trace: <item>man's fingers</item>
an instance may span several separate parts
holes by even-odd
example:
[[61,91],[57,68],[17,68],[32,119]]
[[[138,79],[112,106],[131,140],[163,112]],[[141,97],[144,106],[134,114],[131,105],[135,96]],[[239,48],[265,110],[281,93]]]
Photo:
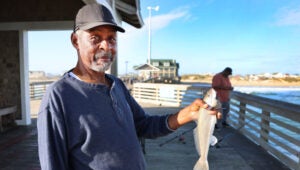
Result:
[[200,108],[200,106],[195,104],[194,103],[191,107],[191,110],[194,111],[198,111]]
[[216,119],[221,119],[222,117],[222,113],[220,112],[218,112],[216,116],[218,118]]
[[198,105],[200,107],[204,107],[205,104],[206,106],[206,103],[201,99],[197,98],[194,102],[194,104]]

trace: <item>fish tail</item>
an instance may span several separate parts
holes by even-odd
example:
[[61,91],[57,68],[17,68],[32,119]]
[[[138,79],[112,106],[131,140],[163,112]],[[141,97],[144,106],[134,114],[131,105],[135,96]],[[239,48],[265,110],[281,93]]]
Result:
[[207,160],[202,161],[202,160],[199,159],[195,165],[193,169],[194,170],[209,170],[209,165]]

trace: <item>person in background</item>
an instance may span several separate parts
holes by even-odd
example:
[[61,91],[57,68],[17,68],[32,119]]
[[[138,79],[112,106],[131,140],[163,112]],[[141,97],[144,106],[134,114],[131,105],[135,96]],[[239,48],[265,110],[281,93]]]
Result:
[[[117,54],[117,32],[126,32],[123,28],[117,25],[110,10],[106,6],[96,3],[83,6],[76,15],[74,31],[71,35],[71,41],[77,52],[78,60],[76,66],[64,74],[62,78],[49,86],[42,100],[38,116],[37,126],[38,132],[38,149],[41,169],[46,170],[85,170],[89,169],[102,170],[142,170],[146,169],[146,165],[143,153],[138,139],[139,137],[154,138],[172,133],[181,126],[187,123],[197,119],[200,107],[205,108],[209,108],[202,99],[197,99],[188,106],[180,110],[176,113],[168,115],[154,116],[147,115],[142,108],[131,95],[121,80],[112,75],[104,73],[109,69]],[[221,116],[217,109],[210,109],[209,114]]]
[[[230,81],[229,76],[232,75],[232,70],[230,67],[226,67],[223,71],[213,76],[212,83],[212,88],[214,88],[216,90],[217,94],[217,96],[222,105],[222,118],[221,122],[223,127],[229,126],[229,125],[226,120],[227,120],[228,115],[230,108],[230,93],[233,89],[233,88]],[[217,124],[216,126],[217,130],[219,127]]]

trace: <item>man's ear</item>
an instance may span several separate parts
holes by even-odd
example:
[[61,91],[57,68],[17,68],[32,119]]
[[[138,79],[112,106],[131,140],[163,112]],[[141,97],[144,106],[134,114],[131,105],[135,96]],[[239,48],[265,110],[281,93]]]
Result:
[[78,35],[77,34],[73,32],[71,35],[71,41],[73,46],[77,49],[78,49]]

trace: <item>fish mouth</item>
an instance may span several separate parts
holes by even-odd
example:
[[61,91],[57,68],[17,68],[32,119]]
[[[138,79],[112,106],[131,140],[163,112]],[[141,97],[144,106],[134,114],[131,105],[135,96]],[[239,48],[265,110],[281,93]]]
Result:
[[208,90],[204,98],[204,100],[207,104],[213,108],[216,107],[217,103],[217,98],[216,91],[212,88]]

